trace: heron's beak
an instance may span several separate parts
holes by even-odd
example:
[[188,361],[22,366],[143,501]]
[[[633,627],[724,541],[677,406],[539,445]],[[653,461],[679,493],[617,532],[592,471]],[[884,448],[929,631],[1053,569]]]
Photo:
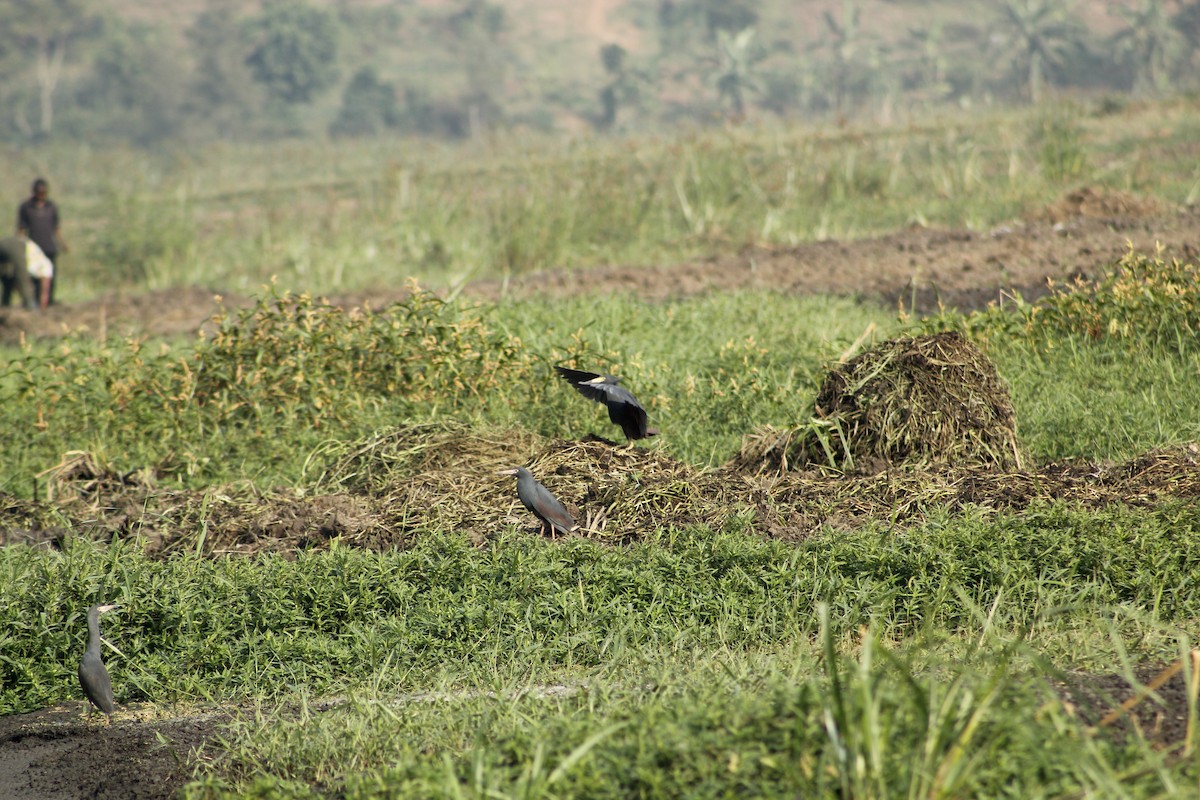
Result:
[[102,605],[98,607],[98,611],[102,614],[120,607],[119,604],[109,604],[107,605]]
[[510,476],[512,475],[516,475],[518,471],[514,468],[510,468],[497,471],[495,474],[500,475],[506,475]]
[[590,384],[601,384],[606,382],[606,376],[597,376],[597,377],[584,382]]

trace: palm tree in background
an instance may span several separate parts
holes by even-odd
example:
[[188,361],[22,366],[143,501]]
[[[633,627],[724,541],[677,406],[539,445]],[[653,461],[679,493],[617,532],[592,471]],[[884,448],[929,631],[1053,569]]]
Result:
[[1136,9],[1114,4],[1110,7],[1111,11],[1125,21],[1129,27],[1115,35],[1114,42],[1116,52],[1133,70],[1133,89],[1135,93],[1168,91],[1174,70],[1186,50],[1187,42],[1182,32],[1176,28],[1174,19],[1167,13],[1162,0],[1143,0]]
[[719,65],[716,84],[719,95],[727,101],[733,117],[740,119],[745,117],[747,90],[759,90],[755,67],[762,58],[762,53],[754,47],[755,28],[747,27],[734,35],[724,30],[718,30]]
[[1072,4],[1061,0],[1005,0],[1000,7],[993,43],[998,46],[1000,58],[1009,63],[1022,80],[1027,97],[1032,104],[1038,104],[1042,99],[1048,72],[1062,67],[1083,49],[1084,27],[1072,13]]
[[830,50],[832,61],[833,106],[836,113],[842,114],[850,91],[851,73],[859,55],[858,51],[861,43],[861,33],[859,25],[861,6],[854,0],[843,0],[840,20],[835,18],[829,11],[824,11],[822,17],[828,35],[824,44]]
[[950,61],[946,51],[944,26],[940,20],[927,27],[910,27],[907,38],[903,44],[914,66],[912,70],[915,78],[915,84],[926,100],[936,101],[948,97],[953,90],[947,77]]

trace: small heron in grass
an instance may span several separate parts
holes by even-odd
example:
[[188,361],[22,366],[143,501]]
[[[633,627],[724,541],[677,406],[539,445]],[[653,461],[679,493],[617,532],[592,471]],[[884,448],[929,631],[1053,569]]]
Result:
[[536,516],[542,524],[542,533],[553,537],[555,529],[565,534],[576,531],[579,527],[568,511],[553,495],[549,490],[533,477],[529,470],[523,467],[500,470],[497,474],[517,476],[517,495],[524,507]]

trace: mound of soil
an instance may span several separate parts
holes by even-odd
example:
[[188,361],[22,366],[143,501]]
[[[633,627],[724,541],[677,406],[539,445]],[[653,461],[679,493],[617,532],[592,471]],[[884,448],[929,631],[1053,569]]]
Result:
[[740,469],[754,471],[778,471],[822,465],[868,473],[902,465],[942,465],[1004,469],[1020,468],[1021,459],[1011,398],[991,361],[972,343],[958,332],[943,332],[934,335],[891,339],[835,368],[825,377],[816,399],[814,420],[783,436],[752,436],[735,461]]
[[1145,219],[1164,214],[1167,209],[1164,203],[1154,198],[1137,196],[1120,190],[1086,186],[1070,192],[1035,216],[1038,220],[1059,224],[1085,217],[1103,220]]

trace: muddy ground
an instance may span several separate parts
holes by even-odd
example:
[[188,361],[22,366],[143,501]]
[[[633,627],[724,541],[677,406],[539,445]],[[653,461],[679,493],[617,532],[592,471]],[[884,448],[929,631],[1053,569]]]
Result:
[[[932,310],[938,302],[964,309],[981,307],[1014,289],[1030,300],[1044,293],[1047,280],[1099,274],[1133,246],[1147,251],[1161,242],[1167,256],[1193,257],[1200,242],[1200,211],[1084,189],[1027,220],[986,233],[916,228],[856,242],[825,242],[785,248],[752,248],[741,253],[666,267],[608,266],[571,272],[542,273],[466,286],[464,294],[484,299],[632,291],[654,301],[724,289],[767,288],[800,294],[841,293],[892,306],[916,297],[918,310]],[[971,472],[933,476],[868,475],[834,487],[817,475],[779,475],[730,464],[723,485],[738,487],[740,501],[755,510],[764,535],[799,538],[818,525],[859,524],[863,517],[906,509],[916,515],[928,504],[967,503],[1012,508],[1045,496],[1068,497],[1083,503],[1121,501],[1152,504],[1166,497],[1200,497],[1200,449],[1189,446],[1141,457],[1123,465],[1047,464],[1037,472]],[[461,494],[461,486],[409,480],[409,494],[385,494],[332,484],[327,495],[304,498],[231,498],[227,509],[211,507],[211,497],[154,490],[152,478],[110,475],[85,461],[65,465],[57,477],[58,510],[95,521],[97,538],[123,536],[125,531],[187,530],[188,515],[203,504],[214,520],[227,512],[226,536],[208,543],[211,552],[237,553],[321,546],[336,535],[378,549],[397,545],[395,520],[407,518],[410,505],[436,509],[438,493]],[[163,716],[146,709],[124,709],[112,727],[84,721],[80,700],[30,714],[0,717],[0,799],[168,798],[190,777],[195,749],[214,741],[232,711]],[[669,522],[677,510],[705,509],[705,479],[649,450],[617,451],[602,441],[539,443],[531,440],[498,443],[541,460],[568,495],[578,481],[572,508],[600,507],[600,516],[588,517],[586,535],[621,540],[623,476],[633,464],[643,475],[658,474],[666,487],[690,486],[694,494],[677,502],[663,491],[653,509]],[[35,314],[13,309],[0,310],[0,342],[57,337],[79,328],[94,335],[174,336],[195,333],[215,310],[214,293],[234,307],[247,301],[212,286],[131,296],[116,295]],[[1186,724],[1185,683],[1177,677],[1111,727],[1119,734],[1133,719],[1166,747],[1179,740]],[[1122,677],[1079,675],[1064,682],[1061,696],[1088,722],[1098,719],[1131,694]],[[0,496],[0,543],[29,542],[54,548],[65,531],[39,527],[42,507]],[[473,489],[492,499],[469,507],[500,508],[500,518],[446,520],[467,528],[523,519],[508,485],[497,482]],[[383,306],[404,296],[402,287],[330,298],[335,304]],[[180,543],[165,536],[148,538],[147,547],[167,556]],[[455,437],[455,451],[474,448],[485,454],[496,444]],[[591,473],[573,475],[558,466],[586,463]],[[1162,668],[1146,666],[1137,675],[1145,682]],[[380,441],[378,449],[406,443]]]
[[[894,307],[900,301],[921,311],[935,310],[939,303],[961,309],[979,308],[1016,289],[1029,301],[1045,294],[1047,277],[1061,282],[1073,276],[1095,276],[1123,256],[1130,243],[1147,252],[1161,242],[1167,256],[1190,257],[1200,248],[1200,208],[1173,209],[1156,201],[1084,188],[1028,218],[984,233],[930,228],[913,228],[876,238],[845,242],[828,241],[789,247],[751,247],[740,253],[666,266],[608,266],[520,275],[506,281],[481,281],[466,286],[465,295],[482,299],[536,295],[554,297],[583,294],[632,292],[654,301],[720,290],[767,288],[789,293],[854,295]],[[248,300],[220,287],[187,287],[136,295],[116,294],[85,302],[52,308],[42,315],[15,309],[0,309],[0,342],[13,343],[25,338],[56,338],[71,330],[83,330],[97,336],[142,334],[156,336],[186,335],[197,331],[216,308],[214,295],[221,294],[227,306],[240,306]],[[348,307],[368,302],[377,309],[404,297],[403,286],[329,297],[333,303]]]
[[99,714],[87,721],[82,701],[21,715],[0,716],[0,798],[7,800],[57,800],[69,798],[95,798],[99,800],[156,800],[170,797],[192,776],[194,756],[206,742],[211,742],[230,715],[227,711],[192,713],[160,720],[153,711],[143,708],[122,709],[111,726],[105,726]]

